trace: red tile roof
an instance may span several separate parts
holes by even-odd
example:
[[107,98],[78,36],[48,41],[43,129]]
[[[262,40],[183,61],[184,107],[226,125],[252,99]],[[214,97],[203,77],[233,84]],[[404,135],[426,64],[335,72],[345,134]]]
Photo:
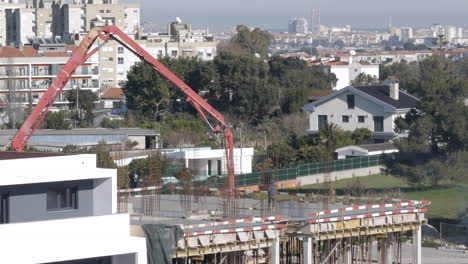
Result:
[[104,92],[101,96],[102,99],[117,99],[121,100],[125,99],[125,95],[123,89],[119,88],[111,88],[113,87],[109,88],[105,91]]
[[18,57],[69,57],[69,53],[68,55],[66,51],[73,51],[78,47],[76,46],[69,45],[65,47],[66,52],[44,52],[44,55],[39,55],[37,50],[31,46],[25,46],[21,49],[20,49],[16,47],[7,46],[3,47],[0,47],[0,58],[9,57],[13,57],[11,58]]

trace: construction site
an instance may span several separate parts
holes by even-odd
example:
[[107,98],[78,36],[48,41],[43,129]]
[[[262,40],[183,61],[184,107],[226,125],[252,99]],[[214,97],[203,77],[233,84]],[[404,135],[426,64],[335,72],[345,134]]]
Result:
[[[214,133],[223,137],[226,173],[222,176],[223,186],[212,187],[196,185],[188,181],[175,185],[160,185],[117,190],[117,213],[130,215],[131,236],[147,237],[148,258],[157,263],[229,263],[236,264],[259,263],[283,264],[342,263],[379,263],[383,264],[404,263],[421,264],[421,226],[426,223],[425,212],[429,201],[416,201],[379,197],[338,196],[333,192],[330,160],[325,162],[320,181],[328,184],[328,194],[277,192],[282,185],[268,177],[264,181],[253,184],[245,184],[241,189],[236,184],[234,146],[234,138],[229,126],[222,115],[195,92],[142,48],[137,43],[113,25],[97,30],[93,29],[76,50],[12,140],[12,150],[22,152],[45,116],[76,68],[99,49],[92,46],[96,39],[115,40],[151,66],[170,81],[186,96],[186,100],[195,108],[200,118],[207,122]],[[405,256],[401,247],[409,244],[413,247],[411,256]],[[308,178],[310,172],[301,175]]]
[[[421,227],[426,221],[424,214],[427,201],[407,201],[383,198],[330,196],[306,194],[277,193],[277,197],[270,197],[266,191],[252,191],[238,190],[233,198],[224,196],[226,190],[213,188],[194,188],[154,186],[143,188],[119,190],[119,211],[131,214],[132,235],[143,236],[142,224],[160,224],[179,227],[184,232],[175,242],[174,263],[411,263],[421,263]],[[410,262],[403,262],[402,244],[410,239],[413,248]]]

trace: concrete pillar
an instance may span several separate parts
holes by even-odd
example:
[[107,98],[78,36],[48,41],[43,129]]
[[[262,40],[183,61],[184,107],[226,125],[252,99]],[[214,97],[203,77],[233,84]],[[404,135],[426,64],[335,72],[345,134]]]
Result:
[[304,237],[303,240],[303,264],[313,264],[313,241],[312,237]]
[[351,238],[345,238],[342,252],[342,263],[345,264],[351,264],[352,262],[352,255],[351,246],[352,248],[351,242]]
[[385,238],[378,238],[377,244],[377,248],[378,264],[385,264],[386,258],[386,253]]
[[276,238],[273,243],[273,244],[270,248],[270,260],[272,260],[268,263],[275,264],[280,264],[280,245],[279,238]]
[[420,264],[422,263],[421,244],[421,226],[419,226],[414,230],[413,231],[413,264]]
[[393,233],[388,233],[385,242],[386,251],[385,254],[385,263],[388,264],[393,264]]

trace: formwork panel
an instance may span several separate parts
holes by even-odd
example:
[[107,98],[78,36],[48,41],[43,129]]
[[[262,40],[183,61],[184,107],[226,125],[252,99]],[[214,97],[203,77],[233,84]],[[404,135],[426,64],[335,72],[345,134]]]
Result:
[[352,220],[348,221],[338,222],[336,224],[336,228],[339,229],[343,229],[359,227],[361,225],[361,221],[358,219],[356,220]]

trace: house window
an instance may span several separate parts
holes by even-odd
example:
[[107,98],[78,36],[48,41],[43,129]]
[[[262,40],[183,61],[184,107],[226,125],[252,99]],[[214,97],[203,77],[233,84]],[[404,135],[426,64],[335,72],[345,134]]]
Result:
[[210,176],[212,172],[212,161],[210,160],[208,160],[208,176]]
[[118,54],[123,54],[124,52],[124,48],[122,47],[118,47]]
[[373,117],[374,123],[374,132],[383,132],[383,126],[384,128],[383,120],[383,116],[375,116]]
[[360,123],[364,123],[365,121],[365,117],[363,116],[358,116],[358,122]]
[[118,57],[118,64],[124,64],[124,58],[122,57]]
[[9,195],[7,194],[1,194],[0,197],[0,224],[10,223],[9,222]]
[[172,50],[171,52],[171,56],[176,57],[177,57],[177,50]]
[[322,130],[327,123],[327,116],[325,115],[319,115],[318,118],[318,129],[319,131]]
[[64,210],[69,210],[78,209],[78,200],[77,202],[78,194],[78,188],[74,188],[52,189],[48,190],[47,195],[47,211]]
[[222,167],[221,160],[217,160],[217,173],[218,175],[222,175]]
[[347,115],[343,115],[342,118],[342,122],[345,123],[349,123],[349,116]]
[[354,109],[355,107],[355,100],[354,95],[347,95],[347,103],[348,109]]

